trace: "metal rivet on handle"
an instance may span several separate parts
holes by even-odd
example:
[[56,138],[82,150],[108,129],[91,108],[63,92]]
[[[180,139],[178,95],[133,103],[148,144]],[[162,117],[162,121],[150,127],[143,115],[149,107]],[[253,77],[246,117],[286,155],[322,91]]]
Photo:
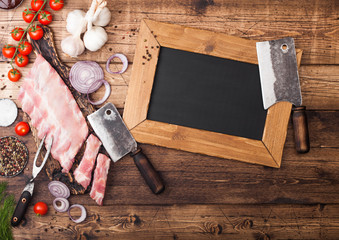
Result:
[[289,48],[287,44],[285,43],[281,45],[281,49],[283,53],[287,53]]
[[26,202],[26,198],[23,198],[22,201],[22,203],[25,203]]
[[17,216],[16,218],[15,216],[13,219],[14,222],[17,222],[18,220]]

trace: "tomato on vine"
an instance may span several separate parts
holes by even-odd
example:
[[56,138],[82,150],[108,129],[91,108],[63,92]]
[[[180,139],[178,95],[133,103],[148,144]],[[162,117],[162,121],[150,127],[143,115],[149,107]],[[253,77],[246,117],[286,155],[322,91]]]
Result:
[[51,8],[52,9],[56,11],[57,11],[63,8],[64,4],[64,0],[50,0],[49,3],[49,4]]
[[52,16],[50,12],[45,10],[43,11],[41,11],[38,16],[38,20],[41,24],[46,25],[50,24],[52,21]]
[[32,46],[29,42],[25,41],[23,42],[21,42],[18,47],[18,51],[23,55],[28,55],[30,54],[32,50]]
[[25,66],[29,63],[29,59],[26,55],[18,54],[17,55],[15,58],[15,62],[18,67],[23,67]]
[[2,53],[5,58],[12,58],[14,56],[15,50],[16,50],[14,46],[10,44],[5,45],[2,49]]
[[29,36],[34,40],[38,40],[42,38],[43,34],[43,29],[39,26],[32,26],[29,30]]
[[41,6],[43,10],[45,8],[45,4],[44,6],[45,1],[43,0],[32,0],[31,2],[31,6],[34,11],[39,11],[41,8]]
[[36,13],[33,9],[25,9],[22,14],[23,20],[28,23],[29,23],[35,20],[34,18]]
[[15,82],[19,81],[20,77],[21,79],[21,75],[20,71],[14,68],[12,69],[8,72],[8,77],[10,81]]
[[24,34],[24,30],[22,28],[18,27],[14,28],[11,32],[11,35],[14,40],[19,41],[20,41],[22,37]]

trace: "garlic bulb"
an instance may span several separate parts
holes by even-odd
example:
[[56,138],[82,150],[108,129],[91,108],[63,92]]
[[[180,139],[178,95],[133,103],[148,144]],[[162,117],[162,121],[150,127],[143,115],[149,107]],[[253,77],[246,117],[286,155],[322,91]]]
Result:
[[72,35],[62,40],[61,45],[61,47],[62,51],[72,57],[76,57],[84,52],[85,49],[84,44],[80,37],[80,35]]
[[106,7],[104,7],[100,12],[96,18],[93,22],[93,25],[100,26],[104,27],[104,26],[108,25],[111,19],[111,14],[110,10]]
[[87,49],[91,51],[96,51],[100,49],[107,41],[108,40],[108,36],[105,30],[101,27],[97,26],[94,26],[90,28],[92,29],[88,29],[86,33],[84,35],[84,44]]
[[81,28],[81,32],[79,33],[83,33],[86,31],[86,27],[87,21],[85,18],[86,14],[84,11],[80,10],[74,10],[68,13],[66,23],[67,21],[66,27],[67,31],[72,34],[73,34],[78,31],[79,28]]

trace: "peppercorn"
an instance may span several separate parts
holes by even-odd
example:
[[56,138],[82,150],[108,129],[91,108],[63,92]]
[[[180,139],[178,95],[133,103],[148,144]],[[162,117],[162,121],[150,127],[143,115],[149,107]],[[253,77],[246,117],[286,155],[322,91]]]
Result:
[[9,177],[11,176],[15,176],[22,172],[22,171],[25,167],[27,163],[28,157],[28,151],[25,145],[21,141],[14,137],[2,137],[4,138],[0,138],[0,175],[3,176]]

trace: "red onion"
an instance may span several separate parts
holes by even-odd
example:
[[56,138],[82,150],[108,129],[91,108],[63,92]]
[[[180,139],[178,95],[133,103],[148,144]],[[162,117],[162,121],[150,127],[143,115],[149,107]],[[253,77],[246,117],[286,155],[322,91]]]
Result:
[[[128,66],[128,61],[126,56],[122,54],[118,53],[116,54],[115,54],[110,57],[109,58],[106,64],[106,70],[108,73],[115,74],[120,74],[126,71],[126,70]],[[119,58],[123,64],[123,66],[121,70],[117,72],[112,72],[109,67],[111,60],[115,58]]]
[[[69,79],[73,87],[78,91],[85,94],[87,93],[91,93],[99,89],[102,84],[99,80],[104,78],[104,73],[102,69],[99,65],[98,63],[91,61],[80,61],[76,63],[72,66],[72,67],[69,74]],[[91,91],[88,90],[91,88]]]
[[[85,207],[79,204],[75,204],[71,206],[68,210],[68,214],[71,220],[76,223],[80,223],[84,221],[85,220],[87,215],[86,210],[87,209],[83,208]],[[74,208],[76,208],[74,207],[80,208],[81,212],[81,214],[80,218],[76,219],[72,218],[71,214],[70,213],[71,209]]]
[[[56,211],[61,212],[66,212],[69,208],[69,201],[65,198],[61,198],[61,197],[59,198],[55,198],[53,202],[53,206]],[[59,207],[57,204],[57,202],[60,202],[61,204]]]
[[60,197],[63,198],[68,198],[70,195],[70,191],[68,187],[63,183],[59,181],[53,181],[48,184],[48,188],[52,195],[58,198]]
[[105,102],[108,98],[111,92],[111,88],[109,83],[106,80],[102,79],[97,81],[101,83],[101,84],[103,83],[105,87],[105,93],[102,99],[98,101],[94,102],[90,100],[89,95],[89,93],[91,93],[92,86],[91,85],[87,93],[87,98],[90,103],[94,105],[99,105]]

